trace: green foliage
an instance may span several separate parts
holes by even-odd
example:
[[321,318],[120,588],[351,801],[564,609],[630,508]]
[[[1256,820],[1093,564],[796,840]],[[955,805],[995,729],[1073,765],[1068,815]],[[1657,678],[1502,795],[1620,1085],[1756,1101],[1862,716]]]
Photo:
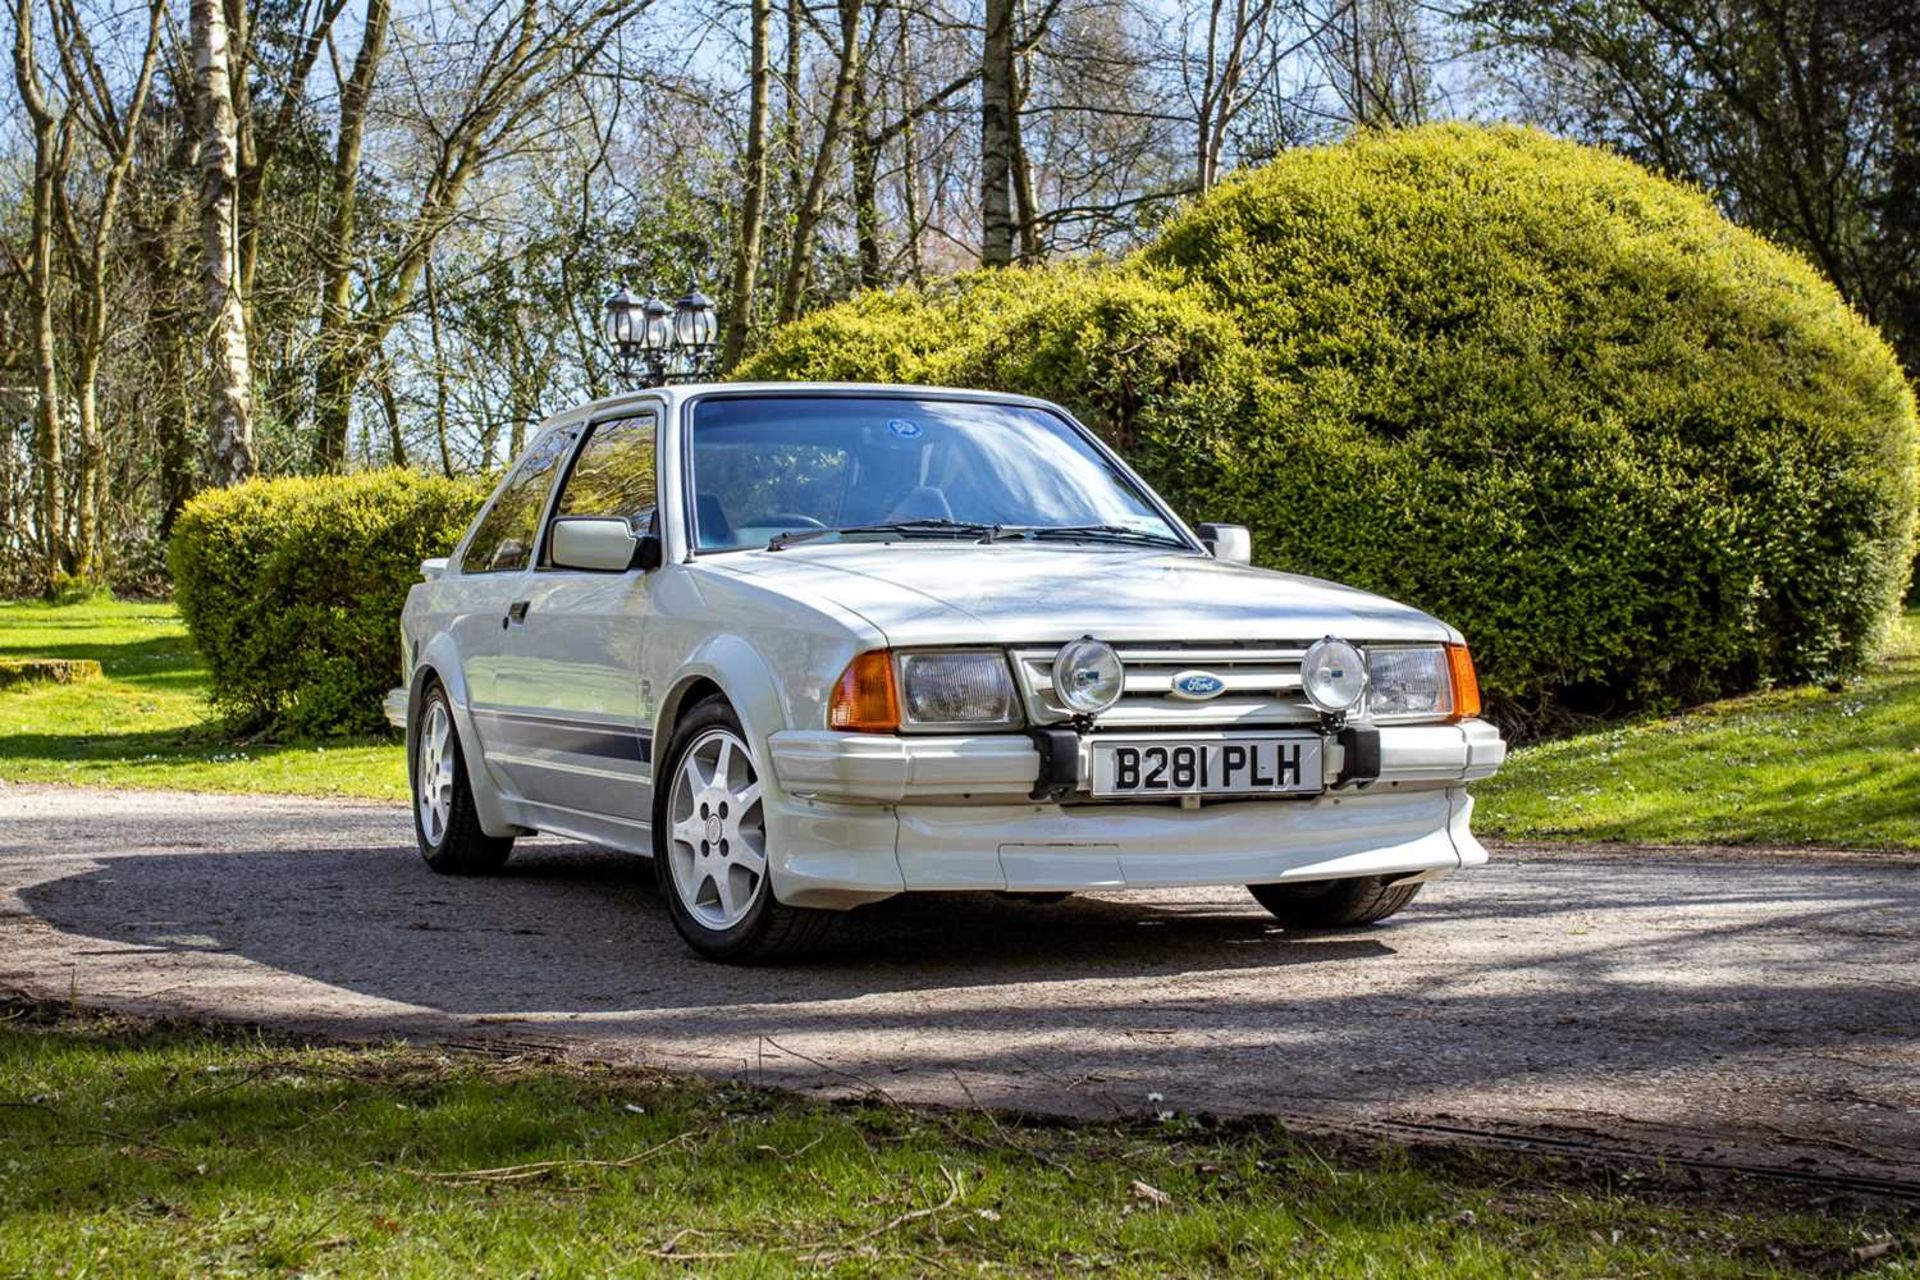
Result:
[[1299,150],[1233,180],[1180,214],[1142,254],[1115,264],[970,277],[944,290],[864,297],[783,331],[742,376],[941,380],[1045,395],[1084,415],[1190,516],[1249,524],[1263,564],[1343,580],[1421,605],[1461,627],[1475,646],[1487,692],[1510,720],[1655,707],[1858,670],[1884,644],[1915,552],[1915,398],[1889,348],[1807,264],[1723,220],[1706,199],[1613,156],[1524,129],[1448,126],[1362,136],[1339,146]]
[[182,615],[208,666],[213,706],[238,726],[305,735],[363,732],[382,726],[381,697],[398,680],[398,614],[423,558],[448,554],[485,496],[477,486],[394,470],[335,477],[261,481],[201,494],[184,507],[173,531],[169,562]]

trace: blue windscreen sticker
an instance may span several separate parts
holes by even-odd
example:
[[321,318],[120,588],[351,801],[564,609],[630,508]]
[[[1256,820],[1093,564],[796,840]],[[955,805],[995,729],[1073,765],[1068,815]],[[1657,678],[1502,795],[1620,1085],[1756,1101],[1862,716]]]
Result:
[[909,420],[896,418],[888,421],[887,425],[889,430],[898,437],[905,439],[918,438],[922,433],[922,429],[918,423]]

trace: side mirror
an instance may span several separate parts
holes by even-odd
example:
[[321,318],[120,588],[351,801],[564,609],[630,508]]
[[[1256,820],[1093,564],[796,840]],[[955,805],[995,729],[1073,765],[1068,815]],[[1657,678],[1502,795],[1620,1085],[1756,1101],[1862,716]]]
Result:
[[624,572],[634,567],[650,567],[639,564],[645,546],[651,543],[653,566],[659,564],[659,542],[655,537],[637,537],[626,519],[619,517],[562,517],[554,521],[550,529],[552,563],[559,568],[607,572]]
[[1246,565],[1251,563],[1252,545],[1250,532],[1245,526],[1229,524],[1203,523],[1198,526],[1198,533],[1203,543],[1215,558],[1224,562]]
[[650,531],[639,536],[636,541],[631,566],[644,572],[650,572],[660,567],[663,562],[663,543],[658,533]]

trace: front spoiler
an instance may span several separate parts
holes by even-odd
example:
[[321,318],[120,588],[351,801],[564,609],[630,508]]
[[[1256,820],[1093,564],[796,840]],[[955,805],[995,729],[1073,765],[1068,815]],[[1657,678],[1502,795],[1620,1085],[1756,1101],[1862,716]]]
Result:
[[1486,851],[1469,831],[1472,800],[1461,786],[1419,784],[1347,794],[1330,792],[1312,799],[1217,803],[1198,809],[1142,804],[834,805],[794,798],[779,806],[775,886],[780,901],[801,906],[846,907],[907,891],[1074,891],[1238,885],[1380,875],[1399,878],[1440,874],[1487,861]]

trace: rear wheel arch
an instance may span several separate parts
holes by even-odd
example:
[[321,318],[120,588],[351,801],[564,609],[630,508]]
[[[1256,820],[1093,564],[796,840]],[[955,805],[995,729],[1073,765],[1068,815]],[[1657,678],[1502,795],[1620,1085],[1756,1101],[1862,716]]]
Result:
[[410,749],[414,744],[413,737],[428,691],[436,686],[444,690],[457,721],[464,729],[468,708],[467,692],[456,652],[451,646],[451,641],[443,635],[422,648],[406,681],[408,692],[407,741]]
[[406,723],[404,737],[410,785],[414,782],[417,762],[415,756],[423,711],[427,696],[432,689],[445,687],[437,671],[429,662],[418,663],[409,679]]
[[475,804],[487,832],[502,837],[534,834],[532,828],[520,824],[520,814],[505,805],[481,749],[455,651],[439,647],[434,655],[420,657],[408,681],[409,695],[405,743],[410,787],[414,780],[421,714],[430,691],[437,688],[443,691],[460,737],[470,780],[480,778],[472,789]]
[[443,874],[474,874],[497,870],[510,857],[514,836],[489,834],[471,781],[469,759],[462,747],[451,693],[438,680],[422,680],[409,722],[407,748],[411,806],[419,850],[432,869]]

